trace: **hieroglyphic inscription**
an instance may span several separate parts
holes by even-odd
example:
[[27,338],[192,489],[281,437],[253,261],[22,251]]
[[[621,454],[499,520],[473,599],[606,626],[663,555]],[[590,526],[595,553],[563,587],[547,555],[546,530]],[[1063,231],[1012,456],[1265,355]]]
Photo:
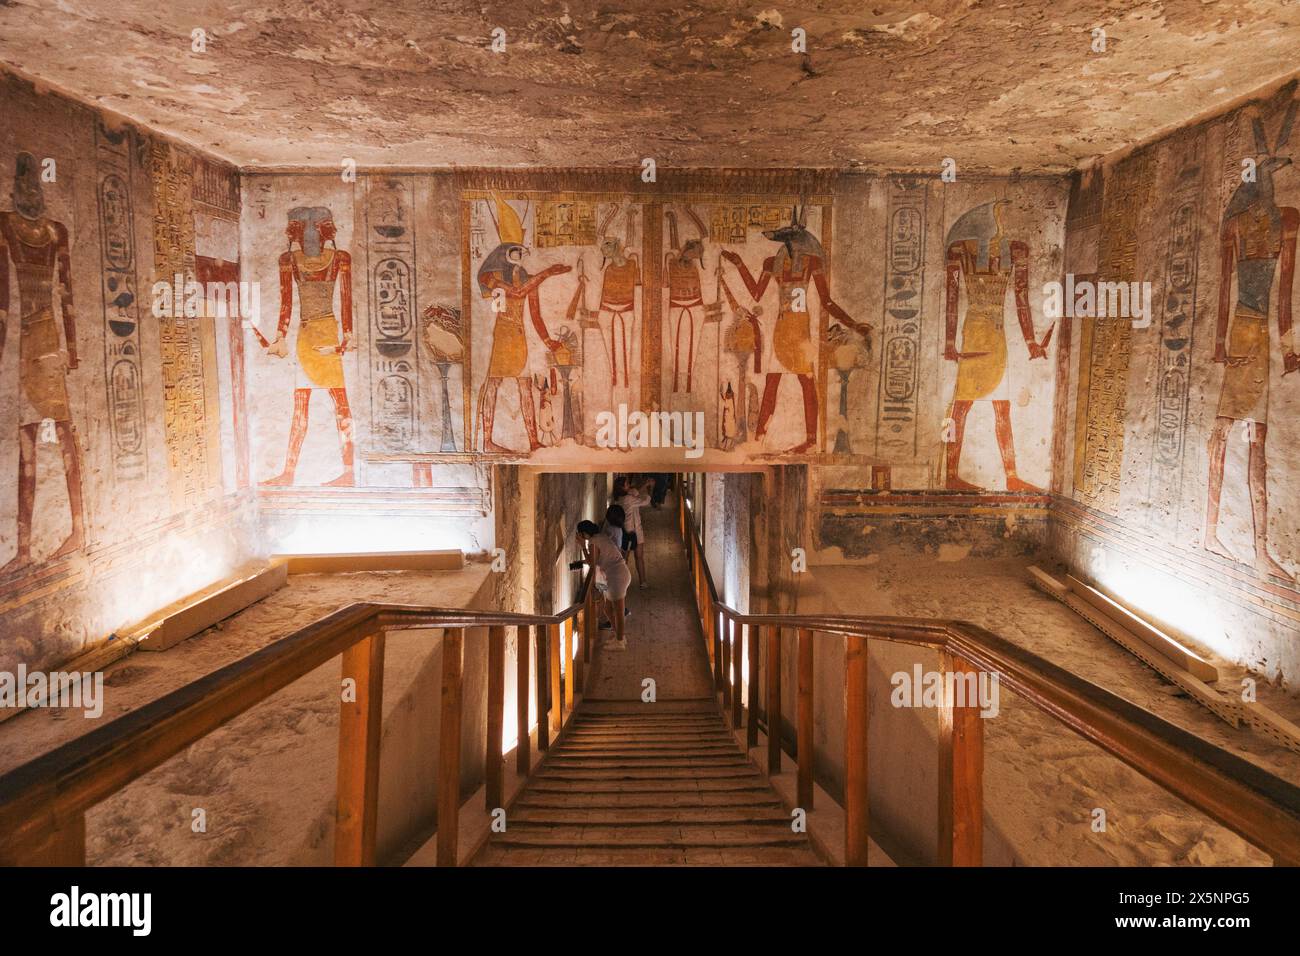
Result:
[[[1096,276],[1103,187],[1103,177],[1100,169],[1094,167],[1073,178],[1067,210],[1064,272],[1075,276],[1076,281],[1096,282]],[[1074,365],[1072,317],[1068,311],[1058,319],[1055,397],[1053,419],[1058,425],[1053,434],[1051,491],[1062,495],[1077,484],[1077,478],[1072,473],[1070,453],[1073,447],[1069,422],[1070,388]],[[1081,354],[1087,357],[1091,331],[1085,321],[1082,330]],[[1083,362],[1080,376],[1081,383],[1086,373],[1087,363]],[[1086,404],[1079,409],[1079,420],[1083,418]]]
[[1199,133],[1182,145],[1184,156],[1173,187],[1167,243],[1163,307],[1158,343],[1156,390],[1156,415],[1148,497],[1152,507],[1148,515],[1153,521],[1176,517],[1181,489],[1196,300],[1198,239],[1204,144],[1203,133]]
[[543,200],[537,203],[535,214],[536,246],[542,248],[565,246],[590,246],[596,243],[596,227],[595,204],[589,201],[575,201]]
[[[183,296],[179,305],[173,298],[173,309],[158,318],[164,395],[164,429],[169,465],[169,483],[174,506],[190,508],[204,500],[210,481],[209,412],[205,387],[201,326],[204,317],[186,316]],[[154,281],[185,284],[196,280],[193,208],[193,165],[190,157],[162,142],[152,143],[151,158],[154,193]]]
[[103,313],[106,326],[105,343],[106,380],[114,480],[127,481],[143,478],[147,472],[139,323],[139,293],[131,191],[132,165],[129,130],[114,132],[97,123],[96,136],[97,200],[101,242],[101,274]]
[[[206,289],[211,281],[237,290],[241,277],[239,250],[240,190],[238,171],[196,156],[194,161],[193,198],[195,222],[195,256],[196,278]],[[244,333],[238,308],[239,296],[227,296],[226,315],[208,316],[203,326],[205,367],[210,425],[218,429],[212,447],[220,447],[220,394],[214,385],[218,380],[216,369],[216,336],[225,335],[229,359],[229,382],[230,422],[234,440],[233,455],[235,487],[242,488],[249,485],[249,444],[244,361]],[[210,348],[207,335],[212,335]]]
[[877,454],[914,456],[917,448],[917,412],[924,270],[924,237],[926,217],[927,189],[924,180],[896,176],[889,181],[881,361],[876,436]]
[[[1078,489],[1081,499],[1090,506],[1114,513],[1118,504],[1123,474],[1124,433],[1127,407],[1127,383],[1131,352],[1132,322],[1125,317],[1084,318],[1085,327],[1091,330],[1089,348],[1082,354],[1089,364],[1087,387],[1086,418],[1082,428],[1082,474]],[[1149,153],[1140,154],[1118,163],[1107,180],[1103,201],[1099,281],[1135,282],[1138,233],[1150,196],[1153,167]]]
[[370,326],[371,433],[377,450],[387,452],[412,451],[418,437],[419,409],[415,273],[416,256],[413,184],[410,178],[370,177],[366,185],[366,215]]
[[764,204],[718,204],[711,207],[709,240],[725,244],[745,244],[749,230],[775,230],[788,222],[790,213],[789,207]]

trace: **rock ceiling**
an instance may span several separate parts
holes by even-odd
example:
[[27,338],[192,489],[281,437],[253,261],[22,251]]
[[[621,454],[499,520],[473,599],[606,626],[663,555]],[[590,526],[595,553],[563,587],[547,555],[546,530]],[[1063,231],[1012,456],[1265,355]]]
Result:
[[[1099,0],[856,2],[833,0],[799,6],[696,0],[688,5],[626,0],[476,4],[436,0],[0,0],[0,61],[19,74],[186,140],[246,167],[330,167],[349,157],[366,166],[633,166],[649,156],[662,166],[805,166],[935,170],[949,156],[965,171],[1060,171],[1157,135],[1273,83],[1298,69],[1300,5],[1292,0],[1171,0],[1159,3]],[[806,35],[806,55],[792,49],[796,27]],[[505,51],[492,51],[493,31],[504,31]],[[196,29],[207,39],[203,53],[192,49]],[[1105,30],[1105,50],[1094,49],[1097,28]]]

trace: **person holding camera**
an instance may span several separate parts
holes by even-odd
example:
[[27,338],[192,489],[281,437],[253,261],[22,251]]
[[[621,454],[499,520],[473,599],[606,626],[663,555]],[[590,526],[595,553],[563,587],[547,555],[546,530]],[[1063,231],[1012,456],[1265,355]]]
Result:
[[611,650],[627,650],[624,630],[625,618],[625,598],[631,582],[631,573],[624,558],[623,553],[608,532],[602,530],[595,522],[584,520],[577,525],[577,535],[583,543],[584,559],[576,563],[578,567],[588,563],[605,580],[604,601],[614,634],[613,638],[604,645]]

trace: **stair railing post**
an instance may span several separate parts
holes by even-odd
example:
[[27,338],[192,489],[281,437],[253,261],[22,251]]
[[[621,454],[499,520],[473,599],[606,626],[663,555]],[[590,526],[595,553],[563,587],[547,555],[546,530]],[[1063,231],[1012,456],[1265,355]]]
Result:
[[966,660],[945,651],[940,654],[946,689],[950,685],[945,675],[953,673],[951,698],[946,694],[939,712],[939,864],[946,866],[982,866],[982,827],[983,721],[979,696],[979,682],[982,675]]
[[503,765],[502,740],[505,717],[504,687],[505,681],[505,626],[493,625],[488,629],[488,661],[487,720],[484,776],[486,809],[489,813],[503,805]]
[[797,793],[798,805],[806,811],[812,810],[814,798],[814,646],[812,630],[800,629],[798,637],[798,673],[797,682],[798,694],[797,717]]
[[748,674],[748,709],[746,731],[746,748],[757,748],[759,732],[758,719],[759,714],[758,699],[758,691],[760,676],[760,665],[759,648],[761,644],[762,626],[750,625],[747,630],[749,639]]
[[461,736],[463,693],[462,681],[464,628],[449,628],[444,633],[442,660],[441,712],[438,779],[437,783],[437,838],[436,865],[450,867],[458,866],[458,855]]
[[743,684],[742,677],[743,651],[746,630],[751,632],[749,650],[753,654],[752,635],[753,628],[742,624],[740,628],[740,636],[735,642],[732,661],[732,678],[733,684],[731,701],[732,705],[732,723],[733,729],[738,729],[742,726]]
[[[768,628],[768,647],[766,705],[766,716],[768,728],[768,759],[767,764],[769,777],[781,773],[781,628],[773,626]],[[756,698],[756,685],[751,683],[751,698]]]
[[715,695],[722,689],[724,671],[723,656],[723,648],[727,626],[725,614],[719,609],[715,609],[715,615],[713,635],[714,648],[713,659],[714,685]]
[[564,694],[565,709],[571,716],[574,708],[576,688],[574,657],[573,652],[576,648],[577,637],[576,626],[576,618],[571,618],[559,624],[561,657],[563,664]]
[[378,630],[348,647],[342,654],[343,687],[338,742],[334,859],[337,866],[375,866],[380,749],[382,722],[382,699],[384,656],[384,633]]
[[846,639],[845,652],[845,807],[846,819],[845,846],[846,866],[867,866],[869,838],[869,799],[867,770],[868,712],[868,638],[852,634]]
[[548,634],[547,641],[549,660],[548,666],[550,687],[550,722],[552,737],[558,736],[563,726],[563,697],[561,663],[562,654],[559,624],[546,625]]
[[530,676],[531,650],[530,625],[516,625],[516,650],[517,654],[516,671],[516,711],[517,731],[516,770],[521,778],[528,777],[531,765],[531,743],[529,711],[531,681]]
[[583,645],[583,657],[585,662],[590,662],[598,631],[598,617],[596,599],[596,589],[593,575],[588,584],[588,589],[585,597],[583,615],[584,636]]
[[733,648],[738,627],[734,617],[728,616],[724,630],[722,649],[722,668],[718,683],[718,689],[721,693],[724,714],[729,711],[731,696],[731,681],[730,662],[733,652]]
[[588,613],[585,606],[571,619],[571,631],[573,644],[572,671],[572,679],[574,690],[574,706],[585,693],[585,671],[584,656],[585,652],[587,620]]
[[550,715],[548,698],[550,693],[549,674],[550,651],[549,646],[549,629],[545,624],[534,625],[534,640],[536,671],[536,681],[538,750],[543,753],[549,749],[550,739]]

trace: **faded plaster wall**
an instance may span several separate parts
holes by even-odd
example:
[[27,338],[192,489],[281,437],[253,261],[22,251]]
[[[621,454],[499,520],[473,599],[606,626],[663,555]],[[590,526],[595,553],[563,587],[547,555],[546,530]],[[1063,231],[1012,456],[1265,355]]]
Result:
[[[234,168],[130,126],[112,126],[87,107],[0,75],[0,216],[26,233],[30,246],[0,242],[0,267],[9,298],[0,347],[0,668],[54,666],[191,591],[209,585],[258,553],[244,437],[242,366],[235,319],[215,316],[202,304],[192,315],[154,315],[154,280],[228,281],[239,278],[239,185]],[[13,188],[19,153],[33,156],[45,207],[35,220],[15,215]],[[22,479],[24,423],[35,458],[31,490]],[[57,271],[58,254],[43,252],[66,236],[67,282]],[[43,347],[36,331],[41,315],[51,315],[53,338]],[[36,264],[20,274],[15,260],[30,255]],[[47,347],[50,357],[43,373],[35,362]],[[74,514],[80,510],[84,534],[75,535]],[[30,542],[21,529],[30,508]]]
[[[1300,385],[1291,312],[1296,289],[1293,264],[1300,191],[1295,135],[1284,135],[1298,104],[1294,81],[1275,93],[1083,172],[1071,188],[1065,270],[1078,278],[1150,283],[1156,308],[1150,325],[1097,317],[1073,319],[1057,397],[1060,412],[1051,543],[1061,560],[1170,629],[1259,674],[1293,685],[1300,670],[1300,593],[1293,578],[1300,563],[1300,476],[1295,449],[1300,446]],[[1250,319],[1238,304],[1244,295],[1266,302],[1261,319]],[[1243,283],[1242,256],[1254,259],[1261,278]],[[1217,541],[1209,518],[1218,500]],[[1243,365],[1238,371],[1220,360],[1228,355]],[[1255,183],[1242,181],[1254,166]]]

